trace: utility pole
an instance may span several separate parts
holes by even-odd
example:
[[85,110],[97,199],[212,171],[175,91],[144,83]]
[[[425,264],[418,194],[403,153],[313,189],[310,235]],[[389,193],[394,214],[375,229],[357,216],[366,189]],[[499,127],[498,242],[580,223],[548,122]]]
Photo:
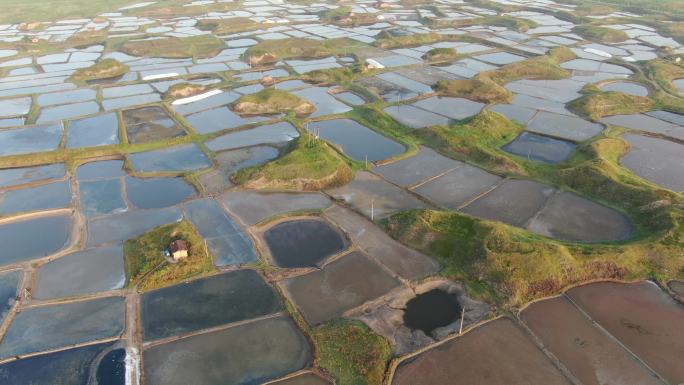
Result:
[[463,328],[464,319],[465,309],[465,305],[462,309],[461,319],[460,322],[459,335],[462,334]]
[[374,221],[374,199],[371,199],[371,221]]

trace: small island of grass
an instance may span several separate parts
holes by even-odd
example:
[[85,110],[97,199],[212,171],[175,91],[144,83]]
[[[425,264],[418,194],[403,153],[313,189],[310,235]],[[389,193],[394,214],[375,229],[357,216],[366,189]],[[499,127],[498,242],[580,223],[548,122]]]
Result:
[[629,39],[629,36],[623,31],[615,29],[590,25],[583,25],[575,27],[575,28],[572,30],[587,40],[592,41],[597,41],[605,43],[615,43],[624,41]]
[[450,62],[458,58],[457,51],[453,48],[434,48],[426,52],[422,57],[423,59],[431,63]]
[[202,85],[183,82],[184,83],[179,83],[172,86],[166,91],[165,96],[172,99],[184,98],[196,95],[206,91],[208,87]]
[[129,40],[122,44],[120,51],[133,56],[146,57],[175,58],[206,58],[216,56],[220,51],[226,47],[225,42],[212,35],[201,35],[181,38],[170,38],[168,37],[156,39]]
[[[127,241],[124,246],[124,250],[126,281],[126,287],[136,287],[139,291],[144,291],[167,286],[180,282],[189,278],[204,275],[215,271],[211,255],[205,246],[205,242],[191,223],[187,221],[182,221],[177,223],[161,226],[135,239]],[[177,240],[183,240],[187,247],[187,257],[174,261],[172,256],[166,256],[165,252],[171,243]]]
[[306,137],[299,139],[292,150],[284,156],[274,161],[263,165],[245,168],[237,172],[232,178],[234,182],[248,188],[259,189],[279,189],[309,191],[316,191],[343,185],[352,180],[354,175],[353,171],[341,156],[328,146],[325,142]]
[[71,77],[72,80],[79,81],[89,81],[119,77],[128,72],[129,68],[128,66],[114,59],[105,59],[89,67],[78,69]]
[[233,110],[242,115],[260,115],[286,113],[292,111],[298,116],[303,116],[308,115],[316,110],[313,104],[297,96],[286,91],[271,88],[267,88],[256,93],[242,96],[233,105]]

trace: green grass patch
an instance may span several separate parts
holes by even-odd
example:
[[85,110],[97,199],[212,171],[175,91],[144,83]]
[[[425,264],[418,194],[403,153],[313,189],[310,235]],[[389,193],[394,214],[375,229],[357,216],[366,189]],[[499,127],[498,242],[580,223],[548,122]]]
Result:
[[236,33],[255,30],[261,28],[263,24],[253,21],[252,19],[245,17],[237,17],[223,20],[204,19],[199,21],[197,25],[198,30],[210,31],[215,34],[220,35]]
[[434,89],[442,95],[465,98],[476,101],[488,104],[493,103],[510,103],[513,94],[501,85],[485,77],[481,78],[470,79],[440,80],[435,84]]
[[183,82],[172,85],[165,93],[165,97],[175,99],[188,97],[199,94],[207,90],[209,87],[202,85],[198,84],[194,84],[186,82]]
[[[189,221],[182,221],[177,223],[161,226],[135,239],[127,241],[124,246],[126,281],[126,287],[135,287],[139,290],[144,291],[166,286],[186,280],[190,278],[208,274],[216,271],[210,254],[206,247],[203,239]],[[168,247],[171,242],[178,239],[186,240],[189,247],[188,257],[175,263],[168,262],[163,253]]]
[[643,97],[616,92],[597,92],[581,97],[568,104],[568,108],[577,114],[595,120],[597,120],[605,116],[621,114],[634,114],[653,110],[656,104],[655,101],[647,97]]
[[120,7],[130,4],[136,3],[136,0],[108,0],[106,1],[80,0],[0,0],[0,6],[4,10],[0,15],[0,23],[7,24],[24,22],[45,21],[54,21],[63,19],[84,18],[91,18],[101,13],[114,11]]
[[387,364],[391,356],[391,349],[389,343],[382,337],[376,334],[361,321],[335,320],[315,328],[311,333],[317,349],[316,364],[335,378],[337,384],[344,385],[378,385],[382,383]]
[[303,75],[303,80],[314,83],[334,84],[350,84],[359,74],[358,70],[354,68],[344,67],[339,68],[334,68],[314,70]]
[[253,65],[267,65],[272,64],[280,60],[295,59],[312,59],[330,56],[340,54],[347,54],[349,50],[360,45],[357,43],[345,38],[337,39],[330,39],[322,41],[304,38],[291,38],[279,40],[265,40],[247,49],[243,56],[245,60]]
[[[415,210],[396,214],[380,222],[390,235],[403,243],[438,259],[444,267],[441,274],[451,279],[464,281],[471,295],[500,304],[504,307],[518,307],[531,300],[559,293],[563,288],[576,283],[594,279],[623,279],[682,275],[684,264],[683,258],[676,256],[682,246],[682,235],[681,222],[675,236],[670,238],[670,234],[651,242],[636,243],[631,245],[590,245],[568,244],[537,236],[524,230],[496,222],[480,220],[455,211]],[[681,220],[681,211],[674,214]],[[646,250],[657,250],[654,254]]]
[[672,81],[677,79],[684,78],[684,65],[680,65],[659,59],[648,61],[644,68],[647,75],[659,85],[670,92],[678,93],[678,90],[673,86]]
[[250,188],[279,189],[314,191],[344,185],[353,179],[354,173],[352,169],[342,157],[321,140],[314,140],[311,135],[307,134],[296,141],[290,151],[282,157],[267,164],[241,169],[233,177],[234,182]]
[[239,114],[250,115],[256,115],[286,113],[293,111],[296,115],[301,116],[308,115],[315,111],[314,105],[298,96],[286,91],[272,88],[266,88],[256,93],[242,96],[238,100],[233,103],[233,110]]
[[458,40],[458,37],[453,37],[450,35],[442,35],[435,33],[430,33],[396,36],[386,31],[382,31],[378,36],[377,40],[373,43],[376,47],[386,49],[391,49],[407,47],[412,47],[435,43],[440,41],[449,40]]
[[570,76],[570,72],[560,67],[562,63],[576,58],[576,56],[570,49],[563,47],[552,49],[548,55],[541,56],[506,65],[496,70],[480,73],[479,78],[486,77],[497,83],[502,85],[511,81],[522,79],[539,79],[554,80],[566,78]]
[[123,75],[129,71],[129,67],[126,65],[121,63],[114,59],[104,59],[89,67],[76,70],[70,79],[82,82],[94,80],[112,78]]
[[460,57],[455,48],[433,48],[425,53],[422,57],[425,60],[431,63],[441,63],[450,62],[455,60]]
[[139,56],[169,58],[204,58],[213,57],[226,47],[225,42],[212,35],[203,35],[181,38],[165,38],[149,40],[128,40],[121,45],[120,51],[133,56]]
[[629,36],[623,31],[610,28],[591,25],[581,25],[573,28],[573,31],[578,34],[586,40],[607,43],[615,43],[624,41],[629,39]]
[[498,148],[511,141],[523,131],[523,127],[507,119],[496,112],[486,110],[466,122],[451,126],[436,126],[416,131],[415,135],[422,140],[425,144],[453,157],[474,162],[487,168],[501,173],[521,175],[525,175],[526,171],[507,154]]
[[484,16],[475,18],[463,20],[449,21],[444,22],[440,20],[432,24],[442,27],[448,26],[451,27],[458,28],[481,25],[486,26],[495,26],[502,27],[519,32],[525,32],[531,29],[538,27],[537,23],[531,20],[513,17],[511,16]]

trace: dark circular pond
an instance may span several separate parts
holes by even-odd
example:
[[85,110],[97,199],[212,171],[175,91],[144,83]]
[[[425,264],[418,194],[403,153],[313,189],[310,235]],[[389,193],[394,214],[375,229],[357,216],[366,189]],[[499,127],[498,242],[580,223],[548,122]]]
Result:
[[99,385],[124,385],[125,381],[125,365],[124,361],[126,356],[126,351],[123,349],[115,349],[106,354],[101,361],[98,367],[96,377]]
[[281,267],[292,268],[314,266],[326,257],[341,251],[347,247],[347,241],[340,232],[335,230],[327,222],[320,220],[307,219],[282,222],[267,230],[264,234],[264,238],[277,265]]
[[438,289],[434,289],[425,293],[419,295],[408,301],[404,313],[403,319],[406,326],[413,330],[422,330],[426,335],[430,335],[436,329],[447,325],[459,319],[462,310],[456,295],[447,293],[446,291]]

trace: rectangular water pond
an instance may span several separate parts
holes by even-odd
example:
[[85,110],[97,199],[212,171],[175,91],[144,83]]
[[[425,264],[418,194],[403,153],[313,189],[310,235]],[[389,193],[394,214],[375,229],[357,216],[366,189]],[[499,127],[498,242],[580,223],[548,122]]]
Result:
[[684,368],[676,358],[684,356],[684,329],[680,327],[684,322],[684,307],[673,299],[652,282],[645,281],[630,284],[607,282],[595,283],[572,288],[565,294],[595,322],[603,328],[670,383],[677,384],[684,382]]
[[101,247],[77,252],[56,259],[42,266],[37,270],[33,297],[40,299],[46,299],[76,296],[122,288],[125,282],[123,250],[121,245]]
[[135,170],[142,172],[184,171],[196,170],[211,167],[211,163],[207,157],[196,144],[187,144],[180,146],[144,152],[134,153],[129,155],[131,161]]
[[350,119],[335,119],[333,120],[315,122],[308,125],[308,130],[315,134],[320,132],[320,137],[341,147],[346,154],[353,159],[360,161],[374,161],[386,159],[395,156],[404,152],[406,147]]
[[182,219],[182,213],[176,206],[160,209],[139,210],[118,214],[114,214],[91,219],[87,223],[87,246],[93,246],[110,243],[119,243],[139,236],[152,229],[160,226],[166,224],[178,222]]
[[215,332],[195,336],[152,347],[144,351],[144,371],[146,385],[223,385],[227,384],[246,385],[258,385],[306,367],[311,363],[311,352],[307,340],[289,318],[281,316],[257,321]]
[[240,270],[218,275],[145,293],[141,300],[141,315],[145,341],[168,337],[180,335],[195,331],[262,316],[282,310],[282,304],[274,289],[268,285],[255,270]]
[[[59,385],[88,384],[93,377],[97,377],[102,385],[108,384],[115,385],[123,384],[123,380],[124,370],[116,371],[108,370],[104,356],[108,356],[107,352],[116,346],[116,341],[70,349],[13,361],[0,365],[0,383],[18,385]],[[104,382],[104,377],[115,382]],[[124,362],[117,362],[122,366]]]
[[114,112],[101,115],[71,121],[67,130],[66,148],[88,147],[119,144],[118,132],[119,128],[117,116]]
[[151,106],[149,107],[144,107],[123,111],[122,114],[126,130],[129,143],[138,143],[182,136],[186,135],[185,131],[174,121],[164,109],[158,106]]
[[291,299],[302,312],[309,324],[316,325],[340,316],[346,311],[378,297],[388,292],[400,284],[398,280],[389,275],[386,271],[361,252],[355,251],[340,258],[327,265],[322,269],[286,280],[283,283]]
[[63,131],[63,127],[61,123],[49,124],[26,128],[22,128],[0,131],[0,156],[5,156],[56,150],[60,143]]
[[63,347],[69,345],[113,337],[123,332],[125,303],[123,297],[109,297],[93,300],[54,305],[34,307],[21,311],[14,319],[0,345],[0,358],[4,358]]
[[56,182],[28,188],[8,191],[0,195],[0,214],[5,215],[23,212],[45,210],[63,208],[69,206],[71,202],[71,190],[68,180],[61,182]]
[[567,385],[571,384],[542,352],[513,321],[507,318],[500,318],[478,327],[460,336],[400,363],[394,375],[392,385],[476,384],[482,385],[521,384],[550,385]]
[[212,140],[206,142],[207,147],[213,151],[219,151],[246,147],[263,144],[276,144],[288,142],[299,137],[299,132],[293,125],[287,122],[279,122],[277,123],[260,126],[253,128],[229,133]]
[[56,179],[64,178],[66,171],[63,164],[49,164],[49,165],[29,167],[5,169],[0,170],[0,188],[21,185],[41,180]]
[[240,227],[236,222],[231,219],[215,200],[208,198],[191,201],[185,205],[187,216],[207,242],[207,246],[214,256],[214,264],[218,266],[234,265],[256,261],[257,257],[252,240]]
[[617,343],[597,327],[564,297],[557,297],[533,303],[522,311],[520,315],[522,320],[541,341],[545,347],[551,351],[575,377],[579,378],[582,384],[591,385],[604,385],[608,377],[613,384],[635,384],[654,385],[663,384],[647,369]]
[[4,245],[3,251],[0,255],[0,265],[4,265],[44,257],[54,253],[66,246],[70,238],[72,220],[70,215],[63,214],[51,216],[34,218],[10,222],[0,225],[0,243]]
[[264,193],[247,190],[237,190],[227,192],[222,195],[222,200],[228,209],[248,225],[254,225],[266,219],[286,213],[290,212],[313,211],[321,210],[329,207],[331,203],[329,198],[322,194],[318,193]]
[[505,151],[528,159],[547,163],[556,164],[565,161],[574,151],[576,145],[570,142],[565,141],[527,132],[522,132],[515,140],[501,148]]

